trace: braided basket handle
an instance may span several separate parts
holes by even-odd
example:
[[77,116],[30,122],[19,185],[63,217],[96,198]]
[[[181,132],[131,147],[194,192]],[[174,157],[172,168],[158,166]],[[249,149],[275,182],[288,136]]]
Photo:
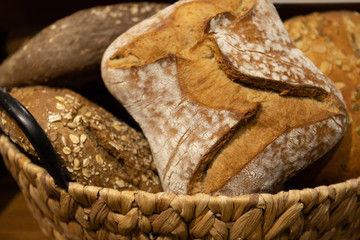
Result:
[[0,106],[17,124],[24,133],[34,148],[38,155],[44,167],[48,172],[54,179],[56,184],[66,191],[68,188],[68,183],[62,170],[55,151],[52,145],[42,129],[38,123],[28,110],[17,100],[7,93],[4,90],[0,89]]

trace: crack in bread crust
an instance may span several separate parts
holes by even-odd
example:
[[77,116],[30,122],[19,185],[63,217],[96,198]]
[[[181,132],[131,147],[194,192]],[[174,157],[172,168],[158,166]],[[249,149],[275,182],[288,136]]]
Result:
[[[273,5],[267,0],[252,0],[240,2],[233,0],[222,1],[223,6],[219,6],[217,1],[188,0],[178,2],[146,21],[139,24],[117,39],[104,54],[102,68],[103,79],[109,90],[125,107],[139,123],[151,146],[154,157],[165,191],[182,194],[201,192],[214,193],[221,190],[231,178],[243,169],[270,144],[287,132],[299,126],[306,126],[338,115],[345,118],[342,96],[332,83],[291,43]],[[251,187],[242,189],[240,185],[239,189],[232,189],[234,195],[244,191],[252,191]],[[334,139],[338,140],[342,135],[341,128],[335,135]],[[328,149],[332,147],[333,142],[329,141],[325,144]],[[253,115],[251,122],[245,120]],[[286,168],[286,160],[281,168]],[[290,171],[298,170],[297,166]]]
[[[277,190],[274,186],[281,186],[285,180],[296,174],[292,169],[303,169],[313,161],[312,159],[318,159],[328,151],[327,144],[335,145],[337,141],[336,135],[342,132],[346,120],[345,116],[337,115],[336,116],[316,122],[307,126],[298,126],[283,133],[267,145],[261,153],[254,157],[252,161],[247,164],[238,174],[229,179],[222,187],[217,190],[207,191],[216,194],[232,196],[234,192],[242,193],[261,192],[272,192]],[[306,141],[306,145],[300,143]],[[303,161],[298,161],[298,159],[303,159]],[[238,189],[241,185],[241,190]],[[330,133],[324,134],[326,132]]]

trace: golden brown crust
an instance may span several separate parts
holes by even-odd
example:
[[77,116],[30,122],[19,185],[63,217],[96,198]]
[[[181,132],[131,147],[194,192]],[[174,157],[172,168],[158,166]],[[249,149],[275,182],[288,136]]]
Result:
[[323,75],[290,41],[273,5],[268,0],[230,1],[209,1],[194,0],[178,2],[129,30],[112,43],[104,54],[102,66],[103,78],[110,92],[121,102],[139,123],[151,145],[158,170],[166,191],[193,194],[199,192],[214,194],[234,195],[256,191],[267,191],[326,152],[342,136],[345,117],[345,110],[341,95],[332,82]]
[[[39,86],[35,87],[15,88],[11,91],[11,95],[21,102],[33,115],[45,132],[57,153],[64,171],[71,180],[79,182],[85,185],[92,185],[120,189],[139,189],[151,192],[158,192],[162,190],[152,158],[149,146],[143,135],[117,119],[105,110],[72,91],[64,89],[57,89]],[[2,111],[0,125],[5,133],[24,150],[34,156],[38,156],[18,126]]]
[[349,116],[349,120],[347,126],[347,130],[344,137],[337,147],[294,179],[292,180],[292,184],[302,187],[336,183],[360,176],[360,82],[360,16],[358,12],[342,11],[332,11],[334,12],[314,13],[304,16],[298,16],[288,20],[284,23],[289,32],[290,37],[294,42],[314,64],[330,78],[341,91],[346,103]]

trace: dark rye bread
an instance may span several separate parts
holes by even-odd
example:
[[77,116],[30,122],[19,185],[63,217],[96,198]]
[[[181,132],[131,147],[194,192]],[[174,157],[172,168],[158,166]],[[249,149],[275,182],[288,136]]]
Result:
[[[117,119],[102,108],[72,91],[64,89],[58,89],[40,86],[32,87],[14,88],[10,94],[23,104],[33,115],[45,132],[57,153],[66,176],[72,180],[87,185],[93,185],[103,187],[108,187],[121,190],[134,190],[138,189],[150,192],[158,192],[162,190],[148,144],[143,135]],[[1,129],[17,144],[25,151],[33,156],[37,156],[32,146],[16,124],[2,110],[0,123]]]
[[334,149],[289,182],[294,187],[311,187],[325,184],[326,185],[345,181],[351,178],[356,178],[360,176],[360,15],[358,12],[344,11],[333,11],[331,12],[314,13],[307,15],[294,17],[284,22],[285,27],[288,29],[290,37],[299,48],[326,76],[330,78],[341,91],[346,103],[349,116],[347,124],[347,129],[344,137],[338,145]]
[[47,85],[82,90],[102,84],[100,77],[100,63],[102,55],[107,46],[119,35],[138,22],[152,15],[167,5],[166,4],[156,3],[140,2],[138,3],[120,3],[115,5],[99,6],[79,11],[72,14],[57,21],[45,28],[29,40],[16,52],[7,58],[0,66],[0,87],[7,88],[29,85]]
[[202,192],[217,195],[236,195],[253,192],[275,191],[286,179],[316,160],[332,148],[343,135],[346,118],[345,106],[340,92],[291,41],[273,5],[267,0],[228,0],[220,1],[191,0],[177,2],[138,24],[117,38],[104,53],[102,64],[102,75],[107,88],[124,106],[139,124],[150,144],[157,169],[165,191],[183,194],[191,194]]

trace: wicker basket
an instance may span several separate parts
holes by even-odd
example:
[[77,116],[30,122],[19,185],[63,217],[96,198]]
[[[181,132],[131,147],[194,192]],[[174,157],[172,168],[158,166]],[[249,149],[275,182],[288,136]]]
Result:
[[283,191],[276,194],[253,194],[234,197],[214,196],[199,194],[193,196],[164,193],[155,194],[142,191],[119,191],[113,189],[82,185],[78,183],[68,183],[62,171],[54,149],[44,132],[34,118],[23,105],[4,91],[0,89],[0,107],[9,114],[23,131],[37,152],[44,168],[34,163],[13,144],[7,136],[0,134],[0,151],[6,166],[18,184],[32,213],[44,234],[51,239],[243,239],[347,239],[360,239],[360,178],[329,186],[323,186],[311,189]]
[[60,189],[45,169],[31,162],[6,136],[2,135],[0,139],[0,150],[6,166],[18,184],[26,200],[28,207],[37,221],[43,233],[51,239],[232,239],[360,239],[360,179],[352,179],[336,185],[318,187],[313,189],[292,190],[275,194],[255,194],[232,197],[209,196],[204,194],[192,196],[163,193],[153,194],[141,191],[125,191],[121,192],[116,190],[91,186],[86,186],[76,183],[69,183],[68,191]]

